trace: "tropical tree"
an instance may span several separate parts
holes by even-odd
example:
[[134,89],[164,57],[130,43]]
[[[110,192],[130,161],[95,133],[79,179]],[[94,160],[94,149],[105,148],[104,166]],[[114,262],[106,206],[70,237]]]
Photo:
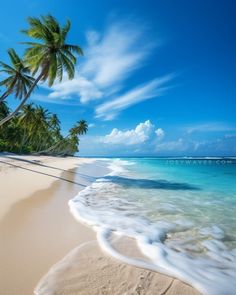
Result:
[[27,93],[32,86],[34,82],[34,78],[30,75],[30,71],[28,66],[26,66],[24,61],[16,54],[15,50],[11,48],[11,49],[8,50],[8,54],[11,62],[11,65],[7,65],[6,63],[0,62],[0,65],[2,69],[0,71],[1,72],[5,75],[7,75],[7,78],[1,81],[0,82],[0,86],[5,86],[6,90],[2,95],[0,98],[0,103],[7,98],[10,94],[14,93],[16,98],[22,99]]
[[61,123],[59,119],[56,114],[51,114],[53,115],[49,116],[48,121],[48,125],[51,133],[55,139],[56,141],[61,139],[60,134],[60,123]]
[[[64,146],[68,144],[68,141],[73,138],[73,143],[74,143],[76,138],[80,135],[86,134],[88,130],[88,125],[86,121],[85,120],[81,120],[77,122],[76,123],[69,131],[68,135],[65,137],[63,137],[53,145],[49,148],[45,150],[42,150],[38,153],[49,153],[51,152],[64,150]],[[79,143],[78,141],[77,145]]]
[[2,102],[0,105],[0,120],[8,115],[10,111],[8,106],[6,102]]
[[84,120],[79,120],[81,121],[77,121],[74,127],[73,127],[69,130],[69,134],[73,136],[75,135],[76,136],[86,134],[88,130],[88,125],[86,121]]
[[[4,126],[0,126],[0,151],[4,151],[20,153],[40,153],[56,155],[72,155],[78,151],[79,139],[79,135],[85,134],[87,132],[88,128],[87,122],[83,120],[77,122],[69,131],[67,136],[63,137],[60,131],[61,130],[60,123],[57,115],[49,113],[47,109],[37,106],[32,103],[24,105],[21,111],[10,121]],[[0,105],[0,118],[6,116],[10,111],[6,103],[2,102]],[[37,152],[42,150],[44,152]]]
[[20,148],[20,152],[22,152],[23,148],[26,144],[33,137],[35,124],[35,111],[34,104],[32,103],[23,105],[21,113],[20,112],[17,124],[18,125],[20,125],[23,130],[23,133]]
[[21,101],[21,102],[15,110],[0,122],[0,126],[15,116],[21,109],[30,96],[37,84],[41,81],[48,81],[48,85],[52,86],[56,78],[60,81],[62,81],[64,71],[66,72],[69,79],[73,79],[75,71],[76,58],[75,54],[82,55],[82,51],[79,46],[66,43],[67,36],[71,26],[70,21],[67,21],[65,25],[61,27],[56,19],[50,15],[39,18],[28,17],[29,29],[21,31],[29,37],[37,40],[39,42],[22,42],[29,46],[25,52],[25,63],[30,69],[33,76],[37,75],[37,76],[27,93]]

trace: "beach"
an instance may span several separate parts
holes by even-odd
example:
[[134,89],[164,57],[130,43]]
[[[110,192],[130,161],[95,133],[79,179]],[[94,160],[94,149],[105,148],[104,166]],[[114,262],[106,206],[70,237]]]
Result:
[[[95,231],[74,219],[69,210],[68,201],[96,179],[107,173],[108,170],[104,162],[92,159],[74,158],[66,158],[6,155],[1,155],[0,159],[1,175],[1,195],[0,244],[1,269],[0,282],[1,290],[0,294],[19,295],[33,294],[35,288],[35,294],[196,294],[200,294],[188,285],[168,276],[126,264],[110,256],[101,249],[98,244]],[[120,253],[137,257],[142,255],[133,241],[114,242]]]

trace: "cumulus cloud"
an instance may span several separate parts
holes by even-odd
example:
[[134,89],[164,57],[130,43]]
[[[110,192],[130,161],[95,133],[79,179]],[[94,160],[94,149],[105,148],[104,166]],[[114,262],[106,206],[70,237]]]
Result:
[[158,128],[155,132],[158,138],[162,139],[165,135],[165,133],[163,129],[162,128]]
[[[145,121],[146,122],[140,123],[133,129],[123,131],[116,128],[113,129],[110,134],[106,135],[100,139],[102,142],[110,144],[129,145],[138,145],[143,144],[147,142],[149,142],[155,139],[156,135],[158,136],[155,131],[155,125],[151,123],[150,119]],[[164,131],[160,128],[156,130],[160,130],[159,129],[164,133]]]
[[191,138],[191,135],[182,134],[182,137],[170,137],[170,134],[165,134],[166,132],[161,128],[156,128],[154,124],[149,120],[138,124],[133,129],[125,130],[114,128],[109,134],[102,136],[87,136],[82,138],[81,141],[80,149],[83,155],[101,155],[106,156],[107,154],[115,156],[129,155],[150,156],[203,156],[207,155],[212,156],[217,156],[236,155],[236,136],[234,133],[230,134],[227,133],[219,137],[203,140]]

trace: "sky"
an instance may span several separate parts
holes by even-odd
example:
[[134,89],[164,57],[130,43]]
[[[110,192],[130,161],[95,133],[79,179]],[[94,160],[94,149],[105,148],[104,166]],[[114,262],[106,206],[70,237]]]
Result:
[[[61,121],[63,134],[67,134],[69,128],[80,119],[86,119],[90,127],[87,135],[80,137],[80,156],[236,156],[236,54],[236,2],[232,0],[201,0],[195,1],[183,0],[147,1],[127,0],[102,0],[96,1],[56,0],[12,0],[1,3],[0,20],[0,60],[8,62],[6,50],[13,47],[19,54],[23,54],[25,47],[19,42],[30,41],[19,30],[27,28],[27,17],[51,14],[57,18],[62,25],[69,18],[72,24],[67,43],[81,45],[85,56],[78,58],[74,80],[64,79],[62,83],[56,83],[50,88],[45,84],[41,84],[31,97],[31,101],[46,108],[51,112],[57,113]],[[9,97],[9,105],[13,108],[20,102]]]

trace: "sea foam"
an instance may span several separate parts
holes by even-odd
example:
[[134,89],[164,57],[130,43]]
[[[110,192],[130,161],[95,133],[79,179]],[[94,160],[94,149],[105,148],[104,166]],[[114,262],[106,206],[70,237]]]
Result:
[[[77,220],[93,227],[97,234],[97,238],[101,247],[111,255],[129,264],[160,272],[177,278],[193,286],[203,294],[212,295],[234,295],[236,288],[236,249],[230,248],[224,243],[225,233],[218,225],[197,227],[195,222],[182,217],[181,208],[178,204],[178,199],[172,198],[174,203],[160,202],[158,218],[152,218],[153,206],[157,206],[156,201],[152,204],[152,196],[146,204],[142,200],[142,184],[146,187],[143,179],[139,180],[132,173],[128,173],[127,167],[134,163],[118,159],[109,161],[111,172],[103,178],[98,179],[79,193],[75,198],[69,201],[69,205],[71,212]],[[135,239],[140,250],[148,258],[150,262],[128,257],[114,249],[110,240],[112,234],[126,236]],[[170,214],[166,217],[173,215],[178,218],[161,220],[162,214]],[[133,186],[128,181],[132,182],[132,177],[135,184],[140,181],[139,188]],[[150,188],[150,194],[154,192]],[[125,180],[122,186],[122,179]]]

